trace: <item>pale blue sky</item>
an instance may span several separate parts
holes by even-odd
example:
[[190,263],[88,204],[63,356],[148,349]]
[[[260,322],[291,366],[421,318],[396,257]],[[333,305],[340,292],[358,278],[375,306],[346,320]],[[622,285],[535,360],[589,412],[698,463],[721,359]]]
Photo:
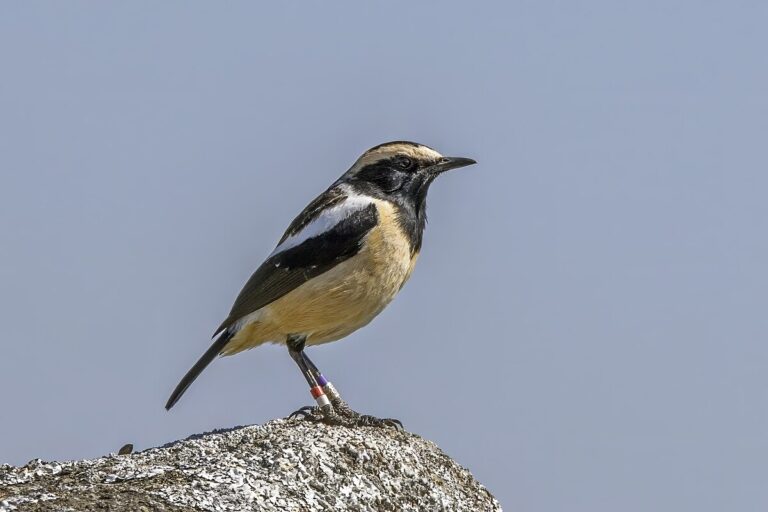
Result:
[[4,328],[0,366],[0,462],[96,457],[132,441],[139,450],[217,427],[263,422],[311,402],[304,381],[283,348],[271,346],[214,362],[170,414],[162,406],[179,378],[205,349],[245,279],[271,249],[292,217],[371,145],[393,139],[417,140],[448,154],[477,158],[479,165],[447,175],[432,187],[423,253],[412,279],[390,308],[365,329],[338,343],[311,349],[310,355],[359,411],[401,418],[408,429],[440,444],[514,511],[764,511],[768,506],[768,296],[768,201],[768,3],[755,1],[529,2],[270,3],[130,2],[5,2],[0,9],[0,323]]

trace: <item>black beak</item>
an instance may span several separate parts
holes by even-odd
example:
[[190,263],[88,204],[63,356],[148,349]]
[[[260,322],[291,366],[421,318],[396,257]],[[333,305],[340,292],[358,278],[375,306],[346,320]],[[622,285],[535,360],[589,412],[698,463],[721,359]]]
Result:
[[478,163],[474,160],[469,158],[457,157],[443,157],[438,163],[428,168],[429,172],[436,175],[446,171],[472,165]]

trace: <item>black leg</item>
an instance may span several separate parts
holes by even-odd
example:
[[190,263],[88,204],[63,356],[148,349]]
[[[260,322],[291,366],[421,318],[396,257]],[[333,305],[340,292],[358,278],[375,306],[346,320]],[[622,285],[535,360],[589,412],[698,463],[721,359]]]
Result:
[[313,421],[320,421],[331,424],[351,427],[358,426],[389,426],[402,429],[402,424],[399,420],[386,418],[382,419],[367,415],[362,415],[351,409],[331,383],[324,376],[304,352],[306,337],[302,336],[289,336],[287,342],[289,353],[301,370],[310,388],[312,395],[318,403],[317,407],[309,406],[303,407],[290,415],[290,417],[301,417]]
[[308,367],[317,381],[317,382],[323,389],[331,401],[337,400],[341,399],[340,395],[334,386],[320,371],[303,350],[301,353],[305,363]]
[[318,379],[321,375],[315,366],[308,363],[303,351],[306,340],[305,336],[292,335],[287,338],[286,343],[288,347],[290,355],[299,367],[302,373],[310,387],[310,391],[318,406],[305,406],[292,413],[288,418],[301,417],[313,421],[321,421],[328,424],[350,426],[354,426],[350,420],[342,417],[336,413],[330,400],[326,395],[324,390]]
[[340,415],[351,420],[357,420],[362,416],[350,408],[348,404],[342,399],[339,393],[333,385],[320,371],[307,355],[306,352],[301,352],[305,362],[310,369],[317,381],[324,391],[330,400],[335,412]]
[[320,409],[327,410],[331,410],[332,406],[329,400],[305,359],[303,352],[306,340],[306,336],[290,335],[287,340],[287,345],[289,350],[289,354],[299,367],[305,379],[310,387],[310,392],[315,399]]

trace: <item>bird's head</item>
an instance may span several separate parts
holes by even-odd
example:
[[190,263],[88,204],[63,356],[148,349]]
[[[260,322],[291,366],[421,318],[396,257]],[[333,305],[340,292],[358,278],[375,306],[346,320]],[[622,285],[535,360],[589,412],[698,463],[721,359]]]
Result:
[[446,157],[425,145],[404,141],[396,141],[382,144],[367,150],[342,177],[340,181],[348,184],[360,192],[390,200],[413,208],[419,213],[423,213],[428,187],[437,176],[446,171],[474,164],[476,160],[460,157]]

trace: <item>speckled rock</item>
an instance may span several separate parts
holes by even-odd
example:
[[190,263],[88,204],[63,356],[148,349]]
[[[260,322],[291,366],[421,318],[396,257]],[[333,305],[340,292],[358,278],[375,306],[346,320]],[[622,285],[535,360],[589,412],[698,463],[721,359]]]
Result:
[[66,462],[46,462],[36,459],[22,467],[0,466],[0,511],[314,511],[492,511],[501,509],[495,498],[464,469],[441,451],[436,445],[413,434],[392,429],[330,427],[297,420],[276,420],[261,426],[240,427],[196,436],[160,447],[126,455],[112,455],[97,459]]

